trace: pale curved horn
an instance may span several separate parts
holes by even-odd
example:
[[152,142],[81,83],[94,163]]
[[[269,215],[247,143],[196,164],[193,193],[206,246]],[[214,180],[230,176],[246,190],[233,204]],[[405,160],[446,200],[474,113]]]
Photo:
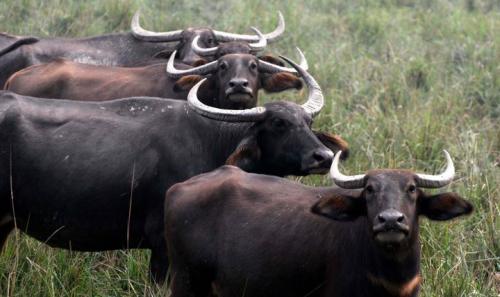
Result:
[[342,151],[340,151],[335,154],[330,170],[330,176],[335,184],[341,188],[350,189],[358,189],[364,187],[365,180],[365,174],[350,176],[343,175],[339,170],[338,166],[340,157]]
[[[259,70],[263,71],[264,72],[271,73],[284,72],[297,73],[296,69],[289,67],[285,67],[281,66],[261,60],[259,60]],[[308,64],[307,60],[304,55],[302,51],[297,47],[296,48],[300,57],[300,62],[299,66],[306,71],[307,71],[309,67]]]
[[201,115],[215,120],[231,122],[251,122],[261,120],[266,110],[265,108],[260,106],[249,109],[241,110],[237,110],[221,109],[209,106],[199,101],[197,94],[198,90],[200,86],[207,78],[204,78],[194,86],[189,91],[187,99],[189,107]]
[[177,51],[174,51],[169,58],[167,63],[166,70],[168,76],[174,78],[178,78],[187,75],[204,75],[208,73],[213,72],[217,69],[217,61],[213,61],[206,64],[195,67],[188,69],[182,70],[184,69],[176,69],[174,65],[175,58]]
[[255,32],[259,38],[258,42],[254,43],[249,43],[248,45],[254,53],[255,52],[261,51],[265,49],[267,45],[267,40],[263,34],[256,28],[255,27],[251,27],[251,30]]
[[295,68],[306,84],[308,91],[308,98],[306,102],[302,106],[307,113],[314,117],[320,112],[324,105],[324,97],[322,91],[320,87],[314,78],[306,71],[289,59],[283,56],[279,56],[286,61]]
[[198,45],[199,39],[200,39],[200,35],[196,35],[198,36],[195,36],[192,42],[192,49],[197,55],[202,56],[214,56],[217,52],[219,48],[219,46],[212,47],[208,48],[203,48]]
[[446,150],[443,150],[447,161],[447,166],[445,170],[441,173],[437,175],[419,174],[418,172],[416,175],[416,182],[418,187],[429,188],[439,188],[447,185],[452,182],[455,174],[455,170],[453,162],[449,154]]
[[[200,36],[196,36],[193,40],[192,44],[192,48],[194,52],[200,56],[214,56],[217,52],[219,48],[219,46],[212,47],[208,48],[204,48],[200,47],[198,43],[200,38]],[[251,51],[255,52],[264,50],[267,45],[267,41],[264,36],[257,28],[253,27],[250,28],[260,37],[258,38],[260,38],[258,42],[254,43],[249,43],[248,46],[250,47]]]
[[[225,32],[221,31],[213,30],[216,37],[219,41],[240,41],[255,42],[259,40],[259,36],[254,35],[238,34]],[[278,10],[278,15],[279,21],[277,26],[275,30],[271,32],[263,35],[268,42],[274,42],[284,33],[285,29],[285,22],[282,13]]]
[[161,42],[178,41],[182,38],[182,34],[183,30],[177,30],[165,32],[155,32],[146,30],[141,27],[139,22],[140,14],[140,9],[134,15],[132,19],[131,25],[131,29],[133,36],[139,39],[147,41],[157,42]]

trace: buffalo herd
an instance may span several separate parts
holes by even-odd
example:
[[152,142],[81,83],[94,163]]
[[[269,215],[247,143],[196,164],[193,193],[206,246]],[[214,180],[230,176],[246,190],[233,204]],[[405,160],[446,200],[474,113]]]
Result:
[[[79,39],[18,36],[0,32],[0,148],[0,248],[4,245],[9,234],[16,229],[53,247],[89,252],[122,249],[151,249],[150,272],[152,281],[161,284],[168,280],[172,296],[338,296],[347,297],[376,296],[413,297],[418,295],[421,280],[420,265],[419,216],[441,221],[471,213],[473,206],[455,193],[427,194],[422,189],[444,187],[453,181],[455,170],[451,156],[444,150],[447,166],[441,174],[433,175],[400,169],[373,169],[354,176],[343,175],[338,168],[340,159],[348,158],[348,143],[332,132],[315,130],[310,126],[325,104],[322,90],[308,70],[307,60],[299,49],[299,64],[283,56],[261,55],[268,43],[278,40],[285,31],[284,16],[279,12],[277,27],[266,34],[252,27],[253,34],[238,34],[206,28],[190,28],[165,32],[153,32],[140,27],[138,11],[132,18],[130,33],[120,33]],[[275,93],[304,87],[307,91],[303,105],[281,100],[259,105],[259,89]],[[335,187],[309,187],[283,177],[328,173]]]

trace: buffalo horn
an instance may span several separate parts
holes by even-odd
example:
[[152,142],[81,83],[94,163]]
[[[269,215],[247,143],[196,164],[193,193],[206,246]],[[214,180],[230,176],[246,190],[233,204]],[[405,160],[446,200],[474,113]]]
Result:
[[205,117],[221,121],[234,122],[250,122],[257,121],[262,118],[266,110],[264,107],[255,107],[250,109],[240,110],[236,110],[222,109],[209,106],[203,103],[198,99],[197,94],[200,85],[207,79],[205,78],[192,87],[188,94],[187,100],[189,107],[198,113]]
[[[217,52],[219,48],[219,46],[217,46],[209,48],[203,48],[198,45],[199,40],[200,36],[196,36],[193,40],[192,44],[192,48],[194,52],[200,56],[214,56]],[[260,37],[259,42],[248,44],[252,51],[255,52],[264,50],[267,45],[267,41],[264,36],[257,28],[253,27],[250,28]]]
[[165,32],[155,32],[146,30],[141,27],[139,22],[140,14],[140,9],[134,15],[132,19],[131,25],[131,29],[132,33],[136,38],[147,41],[158,42],[166,42],[177,41],[181,40],[183,30],[177,30]]
[[342,152],[341,150],[335,154],[331,167],[330,172],[330,176],[335,184],[341,188],[350,189],[356,189],[363,188],[365,182],[364,177],[365,179],[365,174],[356,175],[352,176],[346,176],[340,172],[338,167],[340,156]]
[[167,64],[166,71],[168,76],[174,78],[178,78],[187,75],[204,75],[208,73],[214,72],[217,68],[217,61],[213,61],[199,66],[188,69],[176,69],[174,65],[175,58],[177,51],[174,51],[169,58]]
[[[259,41],[260,37],[256,35],[237,34],[213,30],[214,33],[218,41],[224,41],[222,42],[233,41],[238,41],[255,42]],[[273,42],[281,36],[285,30],[285,22],[282,13],[278,11],[279,23],[275,30],[269,33],[263,35],[268,42]]]
[[429,188],[439,188],[448,185],[453,179],[455,174],[455,170],[453,162],[449,154],[446,150],[443,150],[447,161],[447,166],[445,170],[441,173],[437,175],[419,174],[418,172],[416,175],[416,182],[418,187]]
[[[264,72],[271,73],[284,72],[297,73],[297,72],[294,68],[286,67],[281,66],[261,60],[259,60],[259,70],[263,71]],[[306,59],[302,51],[297,47],[296,48],[300,57],[300,66],[303,70],[307,71],[309,67]]]
[[324,105],[324,99],[322,91],[320,87],[314,78],[306,71],[289,59],[283,56],[279,56],[286,61],[295,68],[298,73],[302,78],[306,84],[308,89],[308,98],[306,102],[302,106],[307,113],[314,117],[320,112]]

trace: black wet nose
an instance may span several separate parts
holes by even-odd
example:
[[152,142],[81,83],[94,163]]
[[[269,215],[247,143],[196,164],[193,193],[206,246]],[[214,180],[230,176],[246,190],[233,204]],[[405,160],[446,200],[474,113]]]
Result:
[[238,87],[248,87],[248,81],[249,80],[240,78],[236,78],[231,80],[230,79],[229,85],[231,88]]
[[400,212],[396,210],[392,209],[384,211],[377,216],[379,223],[386,224],[392,224],[401,223],[404,221],[405,215]]

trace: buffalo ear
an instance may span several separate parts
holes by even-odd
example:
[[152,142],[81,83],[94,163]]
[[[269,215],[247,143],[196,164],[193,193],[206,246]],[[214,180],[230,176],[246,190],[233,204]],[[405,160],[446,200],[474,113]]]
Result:
[[270,63],[280,66],[284,67],[285,65],[285,63],[281,60],[280,59],[270,55],[263,55],[265,56],[260,56],[259,59],[264,61]]
[[449,192],[450,193],[443,193],[430,196],[426,196],[419,198],[419,202],[418,206],[419,214],[423,215],[427,217],[432,220],[436,220],[440,221],[449,220],[456,217],[463,215],[469,214],[473,211],[473,207],[470,203],[459,196],[458,194]]
[[355,219],[360,216],[366,215],[366,205],[364,199],[360,197],[339,194],[335,194],[335,195],[327,197],[320,198],[319,201],[314,204],[311,209],[312,212],[319,215],[324,216],[337,221],[351,221]]
[[261,157],[261,151],[259,147],[256,139],[254,134],[243,139],[239,144],[235,150],[228,158],[225,164],[230,165],[236,166],[248,172],[255,172],[257,169],[259,161]]
[[293,74],[286,72],[278,72],[278,73],[262,75],[261,84],[263,88],[266,92],[279,92],[290,89],[295,89],[300,90],[303,86],[302,80]]
[[313,132],[318,139],[327,147],[335,153],[339,151],[342,151],[341,158],[341,160],[346,160],[349,156],[349,152],[348,143],[340,137],[340,136],[324,132],[318,131],[313,130]]
[[176,81],[172,89],[176,92],[183,92],[188,91],[198,82],[203,79],[203,77],[199,75],[187,75],[182,77]]
[[197,60],[193,63],[193,65],[191,66],[196,67],[209,63],[208,62],[208,61],[202,58]]
[[158,52],[153,55],[153,58],[164,59],[169,59],[174,50],[172,49],[165,49]]

